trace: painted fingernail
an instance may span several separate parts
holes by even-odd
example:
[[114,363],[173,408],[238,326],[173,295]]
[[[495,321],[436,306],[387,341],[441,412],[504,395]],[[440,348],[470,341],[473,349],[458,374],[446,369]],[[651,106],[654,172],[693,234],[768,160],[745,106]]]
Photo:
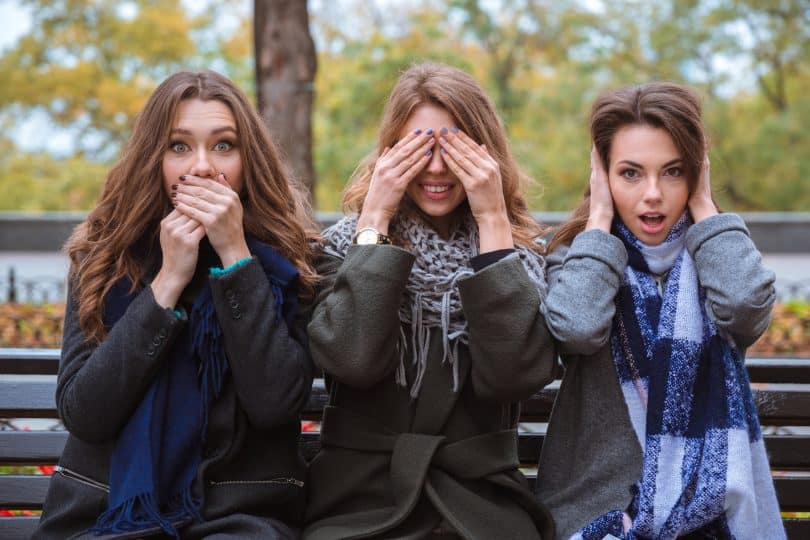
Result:
[[179,176],[179,179],[182,181],[186,180],[186,175],[183,175]]
[[429,135],[433,134],[433,129],[431,128],[426,131],[425,132],[426,135]]
[[433,152],[432,149],[429,149],[425,154],[425,156],[429,157],[431,156]]
[[444,135],[448,133],[448,129],[446,127],[442,127],[440,130],[440,132],[443,136]]
[[459,128],[455,127],[453,127],[452,130],[453,133],[457,133],[459,132]]
[[172,184],[171,187],[172,190],[177,190],[178,186],[177,184]]
[[440,148],[440,153],[442,154],[446,154],[446,152],[444,148],[442,148],[444,147]]
[[171,195],[172,198],[175,198],[177,196],[177,192],[172,192]]
[[419,134],[423,131],[420,129],[416,129],[414,132],[414,134],[418,135]]

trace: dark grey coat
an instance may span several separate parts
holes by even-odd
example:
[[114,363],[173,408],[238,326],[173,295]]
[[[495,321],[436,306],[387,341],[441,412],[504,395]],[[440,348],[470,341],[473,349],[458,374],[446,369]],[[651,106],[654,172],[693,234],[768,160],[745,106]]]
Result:
[[[311,464],[305,536],[307,540],[334,540],[348,538],[423,539],[436,530],[454,530],[463,539],[529,540],[552,537],[553,527],[546,511],[532,496],[518,468],[516,430],[520,401],[544,386],[552,377],[554,354],[551,338],[539,309],[541,299],[517,257],[507,257],[459,281],[461,302],[469,327],[469,345],[459,347],[460,389],[453,393],[452,370],[442,363],[442,342],[438,331],[432,332],[426,374],[417,400],[395,383],[394,370],[400,363],[399,339],[401,330],[410,344],[410,325],[401,325],[398,312],[415,256],[402,248],[385,246],[351,246],[344,261],[324,255],[317,266],[324,278],[309,327],[310,343],[314,361],[324,369],[329,383],[330,399],[322,427],[322,449]],[[403,351],[410,367],[411,349]],[[411,383],[415,372],[409,369],[408,378]]]
[[[282,322],[276,325],[273,293],[259,262],[255,259],[219,278],[210,277],[215,309],[223,332],[231,374],[210,413],[206,445],[193,490],[202,500],[202,512],[207,522],[201,529],[227,531],[239,538],[293,538],[294,530],[283,524],[299,525],[303,513],[305,465],[299,454],[297,441],[300,430],[299,412],[308,398],[314,371],[306,349],[305,312],[297,328],[290,329]],[[78,322],[77,298],[74,289],[69,290],[56,397],[58,411],[70,435],[51,483],[35,539],[64,539],[82,535],[106,508],[110,457],[117,435],[145,394],[160,366],[169,360],[173,341],[187,321],[155,303],[150,287],[145,285],[99,346],[87,342]],[[200,267],[195,282],[207,279],[207,269]],[[183,538],[197,536],[191,530]],[[141,531],[134,536],[145,536],[149,531]]]
[[[569,248],[564,245],[548,257],[549,294],[546,300],[547,322],[565,364],[565,373],[554,407],[540,459],[538,475],[538,496],[551,510],[557,526],[557,538],[565,539],[600,515],[612,510],[625,510],[632,499],[630,488],[639,479],[642,468],[642,451],[632,427],[616,373],[610,347],[612,321],[615,311],[614,299],[620,286],[627,259],[625,247],[617,237],[598,230],[590,230],[577,235]],[[718,327],[730,334],[742,351],[759,337],[767,327],[775,297],[773,272],[765,269],[742,219],[735,214],[722,214],[705,219],[689,228],[686,237],[686,246],[696,265],[699,281],[706,291],[710,313]]]

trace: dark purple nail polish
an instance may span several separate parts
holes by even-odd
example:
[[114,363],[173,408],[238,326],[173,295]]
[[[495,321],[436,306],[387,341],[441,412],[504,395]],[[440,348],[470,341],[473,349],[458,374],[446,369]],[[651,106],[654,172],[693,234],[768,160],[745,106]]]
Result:
[[179,179],[182,181],[186,180],[186,175],[183,175],[179,176]]
[[434,133],[433,132],[432,128],[431,128],[426,131],[425,132],[426,135],[430,135]]
[[419,134],[423,131],[420,129],[416,129],[414,132],[414,134],[418,135]]
[[453,133],[457,133],[459,132],[459,128],[455,127],[453,127],[452,130]]
[[440,130],[440,132],[443,136],[444,135],[448,133],[448,129],[446,127],[442,127]]
[[172,184],[171,187],[172,190],[177,190],[178,186],[177,184]]
[[172,198],[174,198],[178,195],[177,194],[176,192],[172,192],[171,195]]
[[440,153],[442,154],[446,154],[446,152],[444,148],[442,148],[444,147],[440,148]]
[[433,152],[432,149],[429,149],[425,154],[425,156],[429,157],[431,156]]

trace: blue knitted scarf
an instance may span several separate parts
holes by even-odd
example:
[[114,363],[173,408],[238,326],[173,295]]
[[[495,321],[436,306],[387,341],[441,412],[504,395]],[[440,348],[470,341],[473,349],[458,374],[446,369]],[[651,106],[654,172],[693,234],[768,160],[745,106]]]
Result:
[[[229,366],[225,351],[222,331],[215,312],[210,284],[206,282],[193,304],[188,324],[178,335],[146,394],[118,436],[111,458],[108,509],[101,514],[91,531],[97,535],[129,532],[158,527],[171,536],[179,537],[176,527],[191,520],[202,521],[199,501],[193,496],[192,485],[200,462],[211,405],[219,395],[229,375]],[[277,321],[282,318],[291,326],[297,309],[296,284],[298,273],[294,266],[270,246],[248,237],[248,246],[251,254],[258,258],[270,283],[274,297]],[[105,310],[104,323],[108,331],[123,315],[138,292],[131,293],[131,283],[124,279],[114,284],[104,299]]]
[[[780,539],[785,538],[756,411],[742,356],[730,338],[721,334],[707,310],[705,291],[699,282],[695,264],[685,247],[685,235],[691,223],[686,212],[659,246],[645,246],[619,221],[615,220],[612,233],[622,240],[628,252],[628,264],[617,297],[611,340],[613,358],[635,433],[644,452],[641,478],[633,488],[634,498],[629,508],[610,511],[576,533],[573,538],[589,540],[605,538],[650,539],[697,538],[731,539],[756,538]],[[656,280],[666,277],[662,292]]]

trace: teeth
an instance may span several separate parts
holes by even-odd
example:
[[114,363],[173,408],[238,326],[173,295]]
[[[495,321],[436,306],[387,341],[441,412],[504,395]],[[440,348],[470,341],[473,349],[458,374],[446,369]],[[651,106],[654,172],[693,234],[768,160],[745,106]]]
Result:
[[450,186],[438,186],[424,185],[423,188],[427,191],[433,193],[440,193],[448,191],[450,188]]
[[641,219],[648,222],[659,223],[664,220],[664,216],[658,215],[643,215],[642,214]]

